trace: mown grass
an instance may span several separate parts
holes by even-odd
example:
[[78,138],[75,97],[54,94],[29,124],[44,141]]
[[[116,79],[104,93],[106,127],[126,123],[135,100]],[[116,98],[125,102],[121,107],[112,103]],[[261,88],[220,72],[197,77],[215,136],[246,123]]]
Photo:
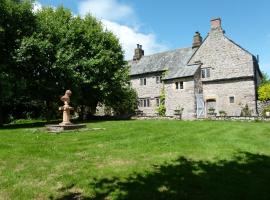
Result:
[[270,123],[240,122],[193,121],[141,121],[108,121],[87,123],[88,128],[104,128],[99,130],[91,130],[53,134],[47,133],[38,127],[30,128],[11,126],[7,128],[0,129],[0,199],[270,199]]

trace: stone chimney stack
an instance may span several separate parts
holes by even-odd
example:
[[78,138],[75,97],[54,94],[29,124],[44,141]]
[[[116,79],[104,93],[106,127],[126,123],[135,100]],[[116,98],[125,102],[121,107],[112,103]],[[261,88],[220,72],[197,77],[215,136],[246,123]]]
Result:
[[223,29],[221,27],[221,18],[215,18],[211,20],[211,30],[219,29]]
[[202,43],[202,38],[199,32],[198,31],[194,33],[196,34],[193,36],[193,41],[192,48],[196,48],[200,47],[200,46]]
[[139,60],[144,56],[144,50],[142,49],[142,45],[138,44],[137,43],[137,47],[134,51],[133,61],[134,59],[134,61]]

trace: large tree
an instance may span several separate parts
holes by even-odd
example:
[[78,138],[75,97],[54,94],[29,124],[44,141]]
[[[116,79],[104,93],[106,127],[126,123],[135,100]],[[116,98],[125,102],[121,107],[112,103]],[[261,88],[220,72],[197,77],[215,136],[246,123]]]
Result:
[[30,1],[3,0],[1,0],[0,3],[0,124],[4,123],[3,122],[3,114],[6,115],[8,114],[3,111],[3,107],[7,105],[12,103],[14,99],[17,99],[21,97],[23,92],[22,88],[24,85],[22,79],[18,79],[18,75],[14,58],[15,51],[20,45],[22,38],[30,36],[35,28],[35,17],[32,11],[32,5]]
[[[34,100],[46,102],[47,111],[52,110],[51,106],[65,90],[70,88],[73,92],[73,103],[82,108],[88,106],[92,112],[96,107],[98,102],[110,105],[119,113],[125,109],[121,108],[121,101],[125,106],[129,100],[128,94],[133,94],[128,85],[128,76],[126,64],[124,60],[123,51],[117,38],[110,32],[104,29],[101,23],[93,17],[89,15],[83,18],[77,16],[73,16],[71,12],[62,7],[56,9],[48,8],[44,8],[36,14],[37,20],[37,25],[34,34],[23,39],[20,46],[16,52],[16,56],[17,65],[22,77],[27,81],[27,87],[30,95]],[[116,102],[118,106],[115,106]]]

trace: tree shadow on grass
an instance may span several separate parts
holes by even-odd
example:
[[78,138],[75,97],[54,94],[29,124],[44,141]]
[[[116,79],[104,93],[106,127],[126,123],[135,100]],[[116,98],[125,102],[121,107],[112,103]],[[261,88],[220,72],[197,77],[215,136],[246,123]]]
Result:
[[32,123],[13,124],[8,124],[1,126],[0,125],[0,130],[3,129],[13,129],[28,128],[34,128],[43,127],[48,123],[46,122],[34,122]]
[[57,199],[91,199],[95,200],[104,199],[111,199],[124,200],[122,199],[135,200],[157,200],[162,199],[171,200],[186,200],[217,200],[248,199],[252,200],[256,199],[265,200],[270,200],[270,157],[264,155],[260,155],[248,153],[242,153],[229,162],[225,160],[216,162],[190,160],[184,157],[181,157],[171,164],[166,164],[159,166],[155,166],[153,171],[139,174],[135,173],[123,180],[117,177],[112,178],[96,179],[91,181],[90,186],[94,191],[94,197],[86,197],[81,194],[75,194],[71,193]]

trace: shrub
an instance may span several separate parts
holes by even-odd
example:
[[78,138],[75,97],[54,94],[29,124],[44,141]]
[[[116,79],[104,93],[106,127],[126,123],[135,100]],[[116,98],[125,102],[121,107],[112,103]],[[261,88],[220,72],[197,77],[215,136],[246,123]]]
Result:
[[262,113],[265,118],[266,116],[266,112],[270,112],[270,105],[267,106],[263,108],[263,113]]
[[243,117],[247,117],[251,116],[252,110],[250,110],[247,104],[242,108],[240,116]]
[[225,116],[228,114],[224,111],[222,109],[220,112],[219,110],[219,115],[224,117]]
[[160,104],[157,108],[156,110],[159,116],[165,116],[166,114],[165,99],[165,92],[164,87],[163,87],[160,94]]
[[262,85],[261,85],[258,90],[258,96],[259,100],[264,101],[270,100],[270,83],[266,83]]

